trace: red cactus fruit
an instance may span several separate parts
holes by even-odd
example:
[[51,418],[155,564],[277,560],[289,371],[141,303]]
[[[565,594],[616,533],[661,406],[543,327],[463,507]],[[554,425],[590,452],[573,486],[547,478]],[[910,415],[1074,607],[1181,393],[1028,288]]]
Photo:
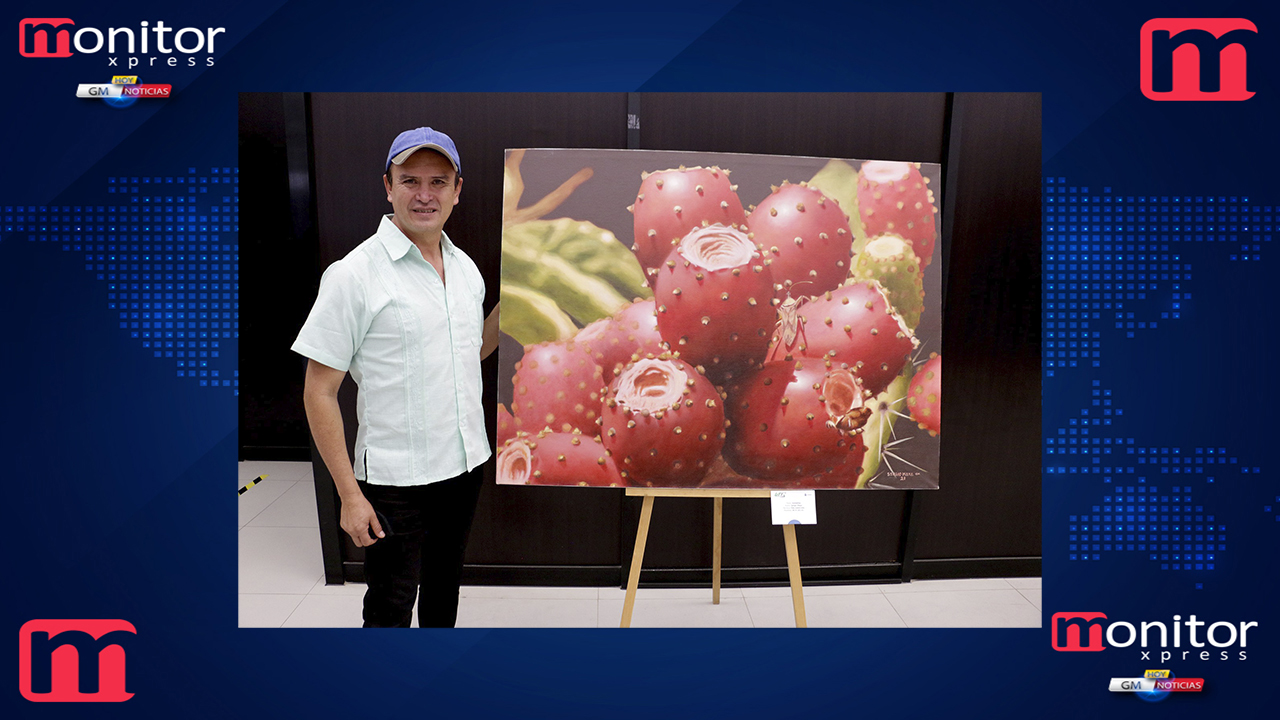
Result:
[[932,437],[940,433],[941,397],[941,356],[932,352],[930,358],[914,375],[909,386],[907,404],[912,417],[917,423],[919,428],[928,430]]
[[635,359],[649,355],[656,356],[667,351],[657,328],[655,304],[652,300],[639,299],[608,318],[604,318],[584,327],[573,340],[588,348],[594,360],[601,366],[605,383],[611,382],[623,366]]
[[[770,259],[775,282],[788,290],[793,283],[804,283],[802,292],[812,295],[836,288],[849,276],[853,239],[849,224],[850,218],[837,202],[805,182],[794,184],[785,182],[780,186],[774,186],[772,192],[751,212],[746,221],[749,235],[766,258]],[[784,297],[780,289],[777,297]]]
[[514,392],[511,410],[518,430],[537,432],[548,426],[555,432],[569,432],[576,428],[589,435],[598,433],[596,421],[600,414],[601,391],[604,386],[601,369],[586,348],[573,342],[543,343],[527,347],[513,377]]
[[742,226],[746,215],[736,192],[736,186],[729,182],[729,171],[716,167],[681,167],[642,174],[642,182],[634,205],[629,207],[634,217],[635,243],[632,248],[647,276],[667,257],[674,245],[693,229],[705,225]]
[[725,459],[733,470],[746,476],[767,481],[774,487],[779,480],[796,487],[854,487],[860,474],[865,447],[860,434],[871,411],[863,405],[864,391],[860,382],[847,368],[822,360],[807,360],[798,362],[776,362],[767,364],[728,389],[727,416],[730,422],[724,452]]
[[602,441],[617,465],[621,477],[627,484],[637,486],[692,486],[701,479],[721,449],[725,435],[723,397],[703,374],[685,362],[665,354],[657,358],[642,358],[628,365],[608,388],[602,412]]
[[797,302],[790,312],[782,312],[767,356],[768,360],[811,358],[829,358],[832,362],[848,364],[867,391],[874,395],[881,393],[902,369],[919,341],[891,306],[882,287],[873,281],[849,284],[806,302]]
[[497,425],[496,444],[498,448],[503,447],[509,439],[516,437],[517,427],[514,418],[508,410],[505,405],[500,403],[497,410]]
[[510,443],[502,450],[497,459],[496,482],[500,484],[518,484],[617,487],[623,486],[614,461],[608,457],[598,436],[589,437],[576,431],[572,433],[552,433],[544,430],[535,436],[524,435]]
[[708,372],[746,362],[759,362],[768,346],[771,332],[776,322],[776,313],[772,306],[773,276],[754,245],[742,231],[719,224],[691,231],[669,255],[658,272],[654,285],[658,329],[666,343],[683,361],[706,367]]
[[866,161],[858,172],[858,202],[860,219],[866,236],[873,237],[889,232],[896,233],[910,242],[913,250],[923,266],[930,264],[936,244],[937,224],[934,217],[937,211],[932,190],[928,188],[929,180],[921,175],[918,163],[875,161]]

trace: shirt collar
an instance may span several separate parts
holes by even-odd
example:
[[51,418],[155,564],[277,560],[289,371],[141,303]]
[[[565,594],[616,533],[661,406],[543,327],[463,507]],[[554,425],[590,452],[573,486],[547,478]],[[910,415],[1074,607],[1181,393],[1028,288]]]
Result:
[[[401,260],[414,246],[411,240],[396,226],[392,220],[393,215],[389,214],[383,216],[376,234],[379,240],[390,256],[393,261]],[[453,245],[447,234],[442,231],[441,245],[442,253],[452,253],[454,249]]]

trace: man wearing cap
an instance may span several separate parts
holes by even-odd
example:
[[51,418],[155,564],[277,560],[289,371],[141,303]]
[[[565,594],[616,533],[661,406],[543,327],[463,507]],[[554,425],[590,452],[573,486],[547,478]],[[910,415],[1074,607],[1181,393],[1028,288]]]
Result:
[[[428,127],[401,132],[388,152],[383,182],[394,213],[383,217],[376,233],[326,270],[313,308],[292,349],[309,358],[304,395],[307,418],[318,450],[333,477],[341,499],[341,525],[357,546],[366,548],[364,627],[409,627],[417,591],[420,627],[452,627],[456,620],[463,552],[480,488],[481,475],[473,470],[491,456],[482,409],[480,363],[497,345],[497,308],[483,319],[484,280],[474,263],[450,241],[443,228],[459,198],[462,182],[458,152],[450,137]],[[358,427],[354,461],[348,456],[337,393],[347,372],[359,386],[357,407]]]

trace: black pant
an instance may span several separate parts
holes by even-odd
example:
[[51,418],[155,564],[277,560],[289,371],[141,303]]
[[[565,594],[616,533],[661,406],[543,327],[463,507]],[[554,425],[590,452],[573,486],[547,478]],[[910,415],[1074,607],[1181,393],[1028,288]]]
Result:
[[456,620],[464,549],[474,515],[483,475],[478,468],[451,479],[422,486],[398,487],[360,483],[361,489],[372,506],[387,518],[392,533],[365,549],[365,577],[368,587],[364,600],[364,627],[410,627],[413,606],[420,586],[419,627],[454,627]]

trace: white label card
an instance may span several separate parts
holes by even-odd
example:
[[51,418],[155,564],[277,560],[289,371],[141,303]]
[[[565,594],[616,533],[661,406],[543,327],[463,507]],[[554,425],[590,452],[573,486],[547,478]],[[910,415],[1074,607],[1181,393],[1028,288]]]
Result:
[[771,497],[772,521],[774,525],[796,524],[813,525],[817,523],[816,514],[816,493],[812,490],[800,491],[771,491]]

